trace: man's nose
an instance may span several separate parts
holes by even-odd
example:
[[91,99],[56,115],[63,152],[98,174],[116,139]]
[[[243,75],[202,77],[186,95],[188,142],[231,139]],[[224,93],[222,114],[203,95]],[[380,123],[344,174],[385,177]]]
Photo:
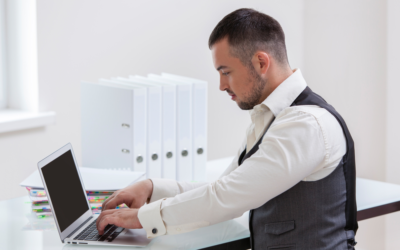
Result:
[[220,77],[220,84],[219,89],[222,91],[224,91],[229,88],[229,86],[226,80],[223,79],[223,77]]

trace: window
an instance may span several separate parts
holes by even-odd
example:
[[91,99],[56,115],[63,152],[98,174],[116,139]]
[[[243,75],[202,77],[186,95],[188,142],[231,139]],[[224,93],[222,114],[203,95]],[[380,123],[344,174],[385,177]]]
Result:
[[38,107],[38,78],[37,55],[36,5],[36,0],[0,0],[0,79],[0,133],[16,130],[24,129],[46,125],[54,122],[55,112],[39,112]]
[[0,109],[2,109],[6,108],[7,101],[7,97],[6,92],[7,94],[6,81],[6,72],[5,67],[6,61],[5,34],[5,0],[0,0]]

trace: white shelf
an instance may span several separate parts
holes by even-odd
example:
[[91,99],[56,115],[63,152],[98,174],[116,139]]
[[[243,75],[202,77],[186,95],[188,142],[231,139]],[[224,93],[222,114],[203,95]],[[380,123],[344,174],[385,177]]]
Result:
[[0,110],[0,133],[4,133],[14,131],[27,129],[44,126],[56,123],[55,122],[56,112],[33,112],[17,110],[6,109],[4,110]]

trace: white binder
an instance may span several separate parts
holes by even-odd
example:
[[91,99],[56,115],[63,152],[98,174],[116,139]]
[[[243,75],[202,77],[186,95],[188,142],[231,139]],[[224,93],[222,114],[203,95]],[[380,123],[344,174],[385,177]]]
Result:
[[150,74],[147,76],[151,79],[159,80],[165,82],[175,85],[177,89],[176,114],[176,138],[177,150],[176,148],[177,156],[176,160],[177,162],[177,181],[192,181],[193,179],[192,159],[193,155],[192,148],[192,84],[188,83],[189,82],[173,79],[168,79],[168,78],[152,74]]
[[176,179],[176,86],[172,84],[169,84],[164,81],[161,81],[140,76],[130,76],[131,79],[141,79],[146,81],[150,84],[154,84],[158,85],[162,87],[162,152],[161,156],[162,168],[162,178],[172,179]]
[[81,84],[81,114],[83,166],[90,167],[108,169],[126,169],[145,172],[145,163],[135,164],[133,157],[135,153],[141,155],[145,154],[145,140],[138,138],[134,139],[135,130],[142,130],[146,128],[146,124],[141,122],[140,113],[136,112],[134,103],[146,97],[145,93],[139,89],[118,87],[111,84],[102,84],[83,82]]
[[[121,152],[131,156],[133,168],[134,171],[147,172],[147,143],[146,139],[147,121],[147,88],[137,87],[119,83],[108,79],[99,79],[99,85],[111,87],[117,89],[121,89],[130,93],[130,107],[125,106],[120,108],[130,109],[130,114],[129,119],[125,119],[130,122],[121,123],[120,127],[127,131],[131,131],[131,137],[124,137],[125,140],[130,139],[132,147],[126,150],[121,149]],[[118,112],[118,110],[114,108],[109,108],[110,115],[103,116],[103,120],[110,120],[110,118],[114,112]],[[112,97],[113,104],[121,102],[121,99]],[[106,97],[101,100],[110,99],[112,95],[110,91]],[[114,136],[111,133],[110,136]],[[104,131],[108,133],[107,130]]]
[[206,181],[206,173],[207,151],[207,97],[208,85],[206,81],[165,73],[162,73],[162,76],[173,79],[184,80],[193,83],[193,143],[192,147],[193,157],[193,179],[196,181]]
[[130,79],[120,77],[116,78],[112,78],[113,81],[138,87],[143,87],[147,88],[147,154],[147,167],[146,178],[162,178],[162,168],[160,156],[161,154],[161,133],[162,113],[161,109],[162,99],[162,88],[159,86],[149,84],[145,81],[138,79]]

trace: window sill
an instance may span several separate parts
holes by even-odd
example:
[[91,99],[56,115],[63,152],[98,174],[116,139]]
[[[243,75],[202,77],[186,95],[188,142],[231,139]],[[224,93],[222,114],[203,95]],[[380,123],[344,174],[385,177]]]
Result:
[[56,112],[30,112],[26,111],[5,109],[6,110],[0,110],[0,133],[4,133],[14,131],[27,129],[45,126],[55,123]]

